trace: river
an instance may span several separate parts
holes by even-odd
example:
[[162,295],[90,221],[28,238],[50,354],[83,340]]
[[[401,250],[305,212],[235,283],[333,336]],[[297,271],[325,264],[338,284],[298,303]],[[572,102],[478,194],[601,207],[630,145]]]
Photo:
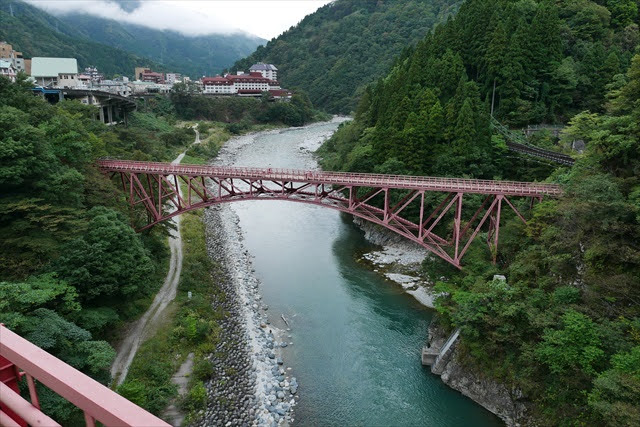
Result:
[[[342,425],[427,426],[494,426],[502,424],[498,418],[444,384],[420,363],[420,351],[425,342],[432,313],[413,298],[358,261],[358,255],[372,248],[347,216],[323,207],[279,201],[251,201],[227,205],[238,216],[245,247],[250,254],[272,325],[286,330],[281,314],[290,322],[290,330],[283,337],[292,344],[282,350],[282,357],[298,380],[300,397],[294,411],[295,424],[326,426]],[[317,168],[311,152],[338,127],[335,121],[300,128],[266,132],[232,139],[221,153],[221,161],[237,166],[249,166],[293,168]]]

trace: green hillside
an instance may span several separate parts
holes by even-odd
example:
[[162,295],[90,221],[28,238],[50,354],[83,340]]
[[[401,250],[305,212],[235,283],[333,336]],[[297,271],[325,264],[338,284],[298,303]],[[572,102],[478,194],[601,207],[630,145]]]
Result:
[[257,61],[275,64],[279,69],[279,80],[287,87],[301,87],[308,93],[315,106],[335,113],[348,113],[354,109],[365,86],[387,72],[394,58],[409,45],[423,38],[435,23],[443,21],[454,12],[459,1],[449,0],[368,1],[356,0],[340,0],[323,7],[305,18],[297,25],[258,49],[250,56],[236,63],[232,69],[246,69]]
[[[440,26],[399,57],[390,73],[366,89],[353,122],[343,125],[321,149],[324,168],[368,172],[553,181],[563,185],[564,195],[529,208],[525,201],[515,202],[528,216],[527,226],[514,216],[502,218],[497,264],[492,264],[489,249],[479,241],[471,245],[462,272],[429,257],[423,262],[423,272],[441,294],[435,303],[442,323],[450,329],[460,328],[460,362],[506,385],[515,401],[528,407],[519,425],[562,425],[637,426],[640,419],[640,164],[640,67],[638,2],[634,0],[589,1],[469,0],[461,7],[455,18]],[[585,141],[586,149],[572,168],[557,167],[509,153],[502,138],[492,133],[490,118],[492,103],[495,117],[513,127],[545,122],[567,124],[558,142],[566,148],[575,140]],[[482,203],[471,196],[465,203],[471,213]],[[539,137],[553,145],[550,133]],[[429,199],[434,208],[441,200]],[[504,274],[506,282],[493,278]]]
[[132,75],[135,67],[142,64],[161,69],[153,61],[125,51],[83,38],[69,25],[39,9],[22,2],[13,0],[0,0],[0,39],[12,44],[15,49],[21,51],[28,58],[38,56],[65,57],[73,57],[78,59],[78,63],[80,68],[92,65],[96,66],[108,76],[115,74]]
[[[69,15],[57,17],[19,0],[0,0],[0,38],[12,44],[16,50],[22,51],[26,57],[41,56],[77,57],[80,67],[94,65],[107,75],[118,74],[132,76],[135,66],[146,66],[161,71],[174,71],[196,78],[221,72],[223,68],[231,66],[235,61],[249,54],[264,40],[248,34],[214,35],[191,37],[172,31],[162,31],[135,25],[118,23],[117,21],[85,15]],[[136,6],[127,2],[127,7]]]
[[337,134],[327,147],[325,166],[334,169],[382,170],[384,163],[393,161],[395,170],[419,174],[484,177],[517,177],[517,171],[500,161],[501,145],[491,138],[489,114],[493,100],[494,118],[516,127],[539,123],[563,123],[580,111],[604,112],[611,84],[620,85],[618,76],[627,70],[639,40],[637,11],[617,14],[594,1],[576,0],[556,4],[546,1],[506,1],[484,0],[465,2],[456,18],[432,31],[412,49],[403,51],[389,75],[367,88],[358,108],[355,122]]
[[61,15],[60,19],[76,30],[79,34],[88,39],[131,52],[149,58],[162,65],[167,69],[187,74],[193,78],[198,78],[204,75],[214,75],[231,66],[235,61],[248,55],[254,51],[256,47],[266,41],[258,37],[242,33],[228,35],[214,34],[203,36],[187,36],[174,31],[161,31],[137,25],[120,23],[116,21],[88,15],[76,15]]

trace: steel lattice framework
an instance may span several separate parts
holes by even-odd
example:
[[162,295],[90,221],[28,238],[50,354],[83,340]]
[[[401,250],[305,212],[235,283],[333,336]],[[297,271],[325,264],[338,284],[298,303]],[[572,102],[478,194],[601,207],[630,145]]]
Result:
[[[132,206],[143,205],[149,216],[149,222],[142,230],[185,212],[221,203],[246,200],[284,200],[323,206],[345,212],[385,227],[425,248],[437,256],[459,268],[464,255],[485,224],[488,224],[487,242],[492,252],[494,260],[497,252],[501,214],[504,202],[526,224],[525,218],[511,202],[510,197],[531,197],[531,203],[546,196],[557,197],[563,192],[558,185],[536,183],[413,176],[348,173],[262,168],[208,166],[114,160],[100,160],[97,165],[105,173],[118,179]],[[463,197],[468,194],[484,195],[484,201],[467,220],[463,221]],[[443,200],[434,208],[425,197],[425,193],[442,193]],[[406,213],[410,204],[415,212],[419,211],[418,222],[407,219]]]

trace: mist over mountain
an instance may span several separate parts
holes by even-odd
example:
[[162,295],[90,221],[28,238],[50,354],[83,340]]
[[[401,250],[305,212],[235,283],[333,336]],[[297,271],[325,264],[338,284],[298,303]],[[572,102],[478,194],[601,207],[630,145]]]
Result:
[[111,3],[113,3],[117,4],[120,8],[126,12],[131,12],[139,8],[143,1],[139,0],[110,0]]
[[24,2],[12,0],[0,0],[0,39],[13,45],[14,49],[22,52],[26,58],[39,56],[58,57],[73,57],[77,59],[80,68],[91,65],[95,65],[108,76],[115,74],[129,75],[133,73],[133,69],[141,64],[153,67],[159,66],[151,60],[132,53],[84,38],[72,27],[58,18]]
[[[115,74],[132,75],[135,66],[146,66],[162,71],[173,71],[196,78],[206,74],[215,74],[251,52],[265,40],[247,33],[225,34],[214,34],[202,36],[188,36],[175,31],[164,31],[85,14],[75,14],[55,16],[43,10],[23,2],[14,0],[0,0],[0,37],[13,45],[15,49],[23,52],[26,57],[41,56],[65,56],[77,58],[80,66],[95,65],[107,75]],[[137,3],[118,2],[130,9]]]
[[134,24],[122,23],[112,20],[84,14],[72,14],[59,17],[62,21],[73,27],[77,33],[84,37],[149,58],[169,69],[195,77],[216,74],[229,67],[240,58],[244,57],[254,51],[257,46],[267,41],[257,36],[239,32],[235,34],[213,34],[201,36],[188,36],[178,32],[166,30],[162,31]]

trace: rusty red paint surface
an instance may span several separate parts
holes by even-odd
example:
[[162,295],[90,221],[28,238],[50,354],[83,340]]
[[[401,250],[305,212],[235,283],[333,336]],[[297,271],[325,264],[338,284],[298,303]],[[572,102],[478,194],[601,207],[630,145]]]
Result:
[[[96,381],[16,334],[0,324],[0,355],[3,360],[8,360],[13,367],[17,366],[27,374],[46,386],[85,412],[85,418],[90,425],[94,419],[108,426],[170,426],[168,424]],[[4,405],[1,412],[9,413],[3,408],[8,407],[18,416],[20,421],[25,420],[32,425],[57,425],[38,409],[31,394],[31,404],[22,398],[9,383],[0,382],[0,401]]]
[[[439,257],[459,268],[461,259],[484,225],[488,223],[488,242],[495,260],[497,250],[502,202],[505,201],[521,220],[525,221],[524,217],[506,197],[528,197],[539,200],[546,196],[559,196],[563,190],[555,184],[393,175],[312,171],[286,169],[209,166],[114,160],[100,160],[97,165],[103,172],[119,178],[132,206],[142,204],[150,216],[145,229],[184,212],[226,202],[249,200],[284,200],[318,205],[349,213],[387,228],[420,245]],[[468,194],[487,195],[485,202],[463,225],[463,197]],[[425,193],[445,193],[444,200],[433,210],[425,201]],[[419,222],[415,222],[402,215],[407,207],[413,204],[414,209],[419,208]],[[451,221],[453,230],[439,235],[434,231],[439,224],[441,229]],[[405,192],[398,203],[391,205],[393,191]],[[371,203],[376,197],[383,198],[382,209]],[[178,191],[179,181],[186,187],[186,196]],[[446,218],[449,213],[453,215],[453,221]],[[204,180],[208,180],[214,186],[208,186]]]

